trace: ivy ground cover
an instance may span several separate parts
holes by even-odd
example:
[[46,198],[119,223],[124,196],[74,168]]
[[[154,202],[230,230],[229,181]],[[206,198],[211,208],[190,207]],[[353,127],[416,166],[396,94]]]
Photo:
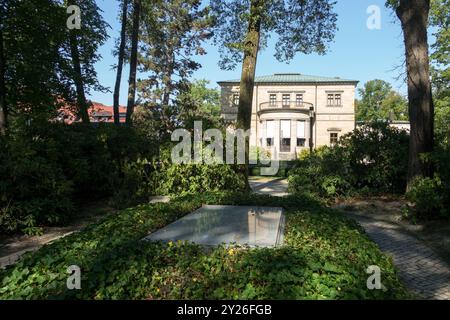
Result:
[[[215,193],[173,199],[171,203],[136,206],[113,214],[75,234],[68,236],[25,256],[16,264],[0,272],[0,299],[397,299],[411,297],[398,279],[390,258],[381,253],[356,224],[305,195],[294,195],[282,198],[259,195],[224,193]],[[203,204],[281,206],[286,209],[285,245],[275,248],[265,249],[261,248],[223,247],[207,250],[195,244],[183,243],[156,243],[141,241],[144,236],[199,208]],[[366,270],[371,264],[381,268],[381,279],[385,290],[369,290],[366,285],[368,276]],[[67,269],[71,264],[81,267],[81,290],[68,290],[66,284],[68,276]]]

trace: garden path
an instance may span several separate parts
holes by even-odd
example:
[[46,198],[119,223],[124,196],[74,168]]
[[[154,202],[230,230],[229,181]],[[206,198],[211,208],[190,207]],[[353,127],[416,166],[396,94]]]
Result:
[[287,180],[283,178],[277,178],[269,177],[265,178],[259,177],[258,178],[250,177],[249,179],[250,185],[253,191],[258,194],[262,194],[276,196],[284,196],[288,194],[287,190],[288,186]]
[[346,211],[345,207],[341,207],[348,216],[358,222],[365,230],[368,235],[379,247],[384,252],[391,256],[396,267],[399,272],[399,276],[406,286],[423,299],[444,300],[450,300],[450,266],[427,244],[416,237],[409,231],[399,223],[387,219],[382,215],[371,214],[366,211]]

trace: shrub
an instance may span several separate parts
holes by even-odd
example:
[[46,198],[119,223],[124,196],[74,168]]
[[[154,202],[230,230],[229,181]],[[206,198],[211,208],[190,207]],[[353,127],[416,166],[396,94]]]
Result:
[[334,149],[326,147],[322,147],[312,154],[302,154],[302,160],[299,160],[295,169],[291,171],[288,179],[290,192],[295,193],[307,191],[325,197],[329,197],[348,194],[350,183],[347,179],[350,177],[346,173],[349,169],[345,162],[341,162],[343,158],[340,154],[341,149]]
[[[86,199],[98,199],[113,194],[121,184],[126,189],[133,183],[138,184],[140,177],[132,176],[130,165],[141,157],[152,156],[154,147],[151,141],[147,141],[132,128],[101,125],[96,127],[76,124],[70,126],[50,123],[20,128],[16,133],[13,129],[8,136],[0,138],[0,174],[2,178],[0,182],[0,232],[9,232],[20,231],[28,233],[40,232],[38,226],[64,223],[73,216],[75,206]],[[132,190],[138,193],[143,192],[140,186]],[[133,177],[138,180],[132,182]],[[139,162],[133,166],[139,166]]]
[[340,159],[347,162],[350,168],[349,172],[352,177],[355,188],[361,188],[367,186],[375,192],[403,193],[406,187],[407,166],[408,162],[409,137],[406,131],[390,127],[387,123],[381,122],[375,122],[358,128],[351,133],[343,137],[339,142],[338,149],[342,149],[343,158]]
[[385,123],[376,122],[356,129],[347,135],[343,136],[337,145],[333,147],[321,147],[312,154],[305,152],[300,154],[295,170],[291,171],[289,179],[289,188],[291,192],[299,192],[307,190],[324,197],[345,196],[369,190],[373,193],[400,193],[404,191],[406,183],[408,140],[408,136],[406,132],[391,128]]
[[149,197],[156,194],[159,184],[158,179],[159,175],[155,170],[155,164],[150,162],[146,159],[138,159],[135,161],[127,161],[122,165],[120,182],[116,186],[114,194],[111,200],[112,205],[117,208],[125,208],[136,204],[140,202],[144,202],[148,201]]
[[164,171],[162,184],[160,188],[161,192],[167,194],[173,194],[200,193],[210,191],[228,191],[245,190],[245,181],[243,176],[235,171],[232,166],[221,164],[205,165],[207,164],[174,164]]
[[22,136],[18,136],[13,139],[2,138],[0,142],[1,151],[0,156],[0,205],[0,231],[7,232],[18,230],[28,233],[38,233],[38,224],[51,224],[60,223],[67,219],[73,212],[73,206],[70,195],[73,191],[73,183],[67,181],[63,171],[58,161],[56,144],[52,141],[46,141],[38,137],[30,141]]
[[414,203],[414,212],[420,217],[426,217],[428,218],[449,216],[448,208],[444,204],[444,195],[445,187],[439,177],[435,176],[433,179],[429,178],[418,178],[414,180],[410,189],[406,195],[408,200]]

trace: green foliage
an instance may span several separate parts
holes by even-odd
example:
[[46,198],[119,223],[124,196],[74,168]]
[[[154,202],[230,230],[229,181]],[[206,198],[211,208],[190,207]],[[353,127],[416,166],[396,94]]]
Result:
[[83,28],[69,32],[67,28],[67,1],[45,0],[31,0],[25,1],[9,0],[0,6],[2,17],[1,26],[3,35],[4,57],[7,62],[5,66],[6,101],[11,116],[22,121],[39,118],[49,119],[53,118],[61,100],[74,104],[76,95],[74,81],[76,76],[71,54],[69,40],[69,34],[74,32],[79,46],[79,51],[83,82],[87,91],[91,89],[98,90],[105,90],[98,82],[94,64],[99,61],[100,57],[96,50],[107,40],[107,27],[94,0],[72,1],[72,4],[80,5],[83,24]]
[[[171,203],[140,206],[111,215],[79,232],[63,238],[32,253],[27,254],[16,264],[0,271],[0,299],[397,299],[410,297],[398,279],[391,260],[380,252],[377,246],[365,236],[357,225],[310,198],[303,196],[293,196],[282,198],[242,193],[217,193],[213,194],[191,195],[175,199]],[[182,242],[166,244],[140,241],[146,235],[205,204],[272,205],[286,208],[286,222],[285,245],[273,249],[232,247],[219,247],[204,250],[199,246]],[[378,265],[383,271],[383,284],[388,290],[368,290],[366,268],[370,265]],[[68,290],[66,286],[67,267],[74,264],[80,266],[82,271],[82,290]]]
[[447,87],[450,80],[450,27],[449,29],[450,21],[450,0],[431,0],[430,15],[430,24],[434,29],[433,37],[434,36],[436,40],[431,46],[433,50],[431,57],[433,63],[439,75],[437,76],[447,83]]
[[169,194],[175,194],[198,193],[216,191],[229,191],[244,190],[245,186],[244,177],[237,173],[233,168],[234,167],[224,164],[214,164],[210,165],[202,164],[173,164],[164,172],[160,190],[164,193]]
[[420,218],[435,218],[450,217],[450,153],[448,147],[437,146],[432,154],[423,155],[423,161],[430,161],[435,170],[434,177],[432,178],[417,178],[413,183],[406,195],[409,201],[413,202],[412,214]]
[[156,138],[163,143],[170,141],[170,135],[177,127],[193,131],[195,121],[201,121],[204,130],[211,128],[224,129],[224,124],[220,114],[220,90],[208,88],[208,81],[204,80],[195,80],[191,83],[185,83],[186,89],[177,95],[177,100],[169,106],[164,107],[153,102],[147,103],[137,108],[134,114],[134,122],[138,128],[149,136]]
[[312,154],[305,153],[300,155],[300,159],[297,164],[297,168],[291,172],[289,179],[289,188],[291,192],[300,192],[305,191],[312,192],[324,197],[344,196],[369,190],[376,193],[388,192],[393,193],[403,193],[406,183],[408,136],[406,132],[395,129],[382,122],[376,122],[358,128],[351,133],[341,138],[337,146],[331,148],[325,147],[321,148]]
[[121,169],[121,174],[120,181],[116,187],[115,185],[115,191],[111,201],[112,205],[117,208],[125,208],[140,202],[144,202],[148,200],[149,196],[154,195],[159,184],[155,180],[154,170],[151,163],[146,159],[141,159],[139,158],[135,161],[125,161]]
[[375,121],[392,119],[390,120],[407,120],[408,116],[406,99],[393,90],[391,85],[387,82],[382,80],[371,80],[366,83],[363,88],[358,90],[362,99],[357,102],[356,113],[356,117],[358,121]]
[[430,178],[426,177],[427,178],[418,178],[414,180],[410,189],[407,193],[407,199],[414,203],[414,212],[420,217],[424,217],[428,218],[448,216],[449,214],[448,207],[444,207],[444,195],[445,187],[439,177]]
[[178,96],[178,101],[181,111],[178,118],[183,128],[190,129],[194,129],[194,121],[202,121],[204,128],[217,128],[219,129],[224,127],[221,117],[220,98],[220,90],[216,88],[212,89],[208,87],[209,81],[205,80],[196,80],[189,85],[189,89]]
[[[275,46],[275,57],[280,61],[289,61],[298,53],[309,54],[315,52],[319,54],[324,54],[329,43],[333,40],[336,29],[337,16],[334,10],[335,1],[326,0],[304,1],[300,2],[296,0],[282,1],[276,1],[234,0],[230,1],[214,0],[211,4],[211,11],[215,20],[214,41],[219,47],[221,57],[220,64],[221,68],[231,70],[243,61],[243,53],[249,49],[247,35],[249,23],[255,24],[258,19],[261,23],[261,48],[265,48],[271,32],[277,34],[277,42]],[[250,12],[251,5],[255,7],[255,12]]]
[[[130,167],[139,166],[141,162],[134,163],[141,155],[150,156],[154,153],[151,142],[143,138],[131,128],[107,126],[93,127],[81,125],[67,126],[47,123],[43,125],[18,128],[18,132],[12,132],[0,140],[0,174],[2,178],[0,184],[0,232],[22,231],[33,234],[37,226],[62,223],[72,216],[76,204],[82,199],[96,199],[111,195],[118,186],[129,187],[133,178],[136,185],[140,183],[140,177],[131,176]],[[140,186],[136,189],[129,189],[139,195],[142,191]]]
[[70,197],[73,191],[73,183],[66,180],[58,160],[54,141],[46,141],[40,137],[31,141],[19,136],[14,139],[8,140],[4,137],[0,142],[0,174],[1,178],[0,183],[0,231],[9,231],[21,230],[28,233],[35,233],[39,231],[36,227],[42,223],[50,224],[60,222],[73,212],[73,204]]
[[179,120],[179,115],[183,113],[183,106],[179,100],[183,94],[190,91],[190,78],[195,70],[199,69],[202,65],[194,59],[207,53],[203,45],[212,35],[210,28],[212,23],[208,6],[203,6],[201,0],[163,0],[159,1],[142,1],[142,26],[140,30],[139,63],[142,69],[148,77],[138,82],[138,89],[142,104],[151,109],[153,117],[159,123],[158,134],[165,140],[166,136],[172,132]]

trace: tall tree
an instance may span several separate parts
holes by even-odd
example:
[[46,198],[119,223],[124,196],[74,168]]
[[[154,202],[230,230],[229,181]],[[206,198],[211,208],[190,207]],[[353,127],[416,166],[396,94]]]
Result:
[[435,73],[433,78],[440,82],[433,82],[440,85],[436,89],[440,89],[439,87],[448,87],[450,80],[450,0],[431,0],[430,17],[430,26],[435,28],[433,34],[436,40],[431,46],[432,49],[431,58]]
[[[3,30],[3,18],[0,22],[0,134],[5,134],[7,126],[7,113],[5,85],[5,63],[4,59]],[[0,4],[0,16],[4,17],[4,4]]]
[[114,122],[116,124],[120,124],[119,111],[120,85],[121,83],[125,52],[127,23],[128,9],[129,0],[123,0],[122,5],[121,27],[120,42],[117,55],[118,55],[118,59],[116,79],[113,98],[113,102]]
[[67,18],[66,10],[53,0],[31,0],[27,1],[11,0],[6,2],[1,2],[2,13],[1,18],[3,60],[8,62],[3,67],[4,90],[2,90],[5,103],[8,107],[7,111],[9,128],[18,123],[25,124],[28,120],[40,118],[46,121],[55,114],[57,107],[57,98],[63,96],[70,96],[71,86],[63,70],[68,70],[65,54],[61,48],[67,37],[65,23]]
[[89,123],[90,121],[88,110],[89,106],[87,102],[84,87],[83,77],[79,51],[78,46],[78,42],[77,35],[75,30],[71,30],[69,36],[70,50],[72,62],[73,70],[73,80],[76,88],[77,104],[78,115],[82,120],[83,123]]
[[411,125],[410,136],[409,157],[407,183],[407,190],[409,190],[414,180],[418,177],[426,177],[432,175],[432,169],[430,161],[423,161],[421,154],[425,154],[433,151],[434,137],[434,107],[432,97],[432,91],[430,77],[430,63],[428,47],[428,40],[427,31],[429,19],[430,5],[430,0],[399,0],[391,2],[395,9],[397,15],[400,20],[403,32],[405,49],[407,74],[409,117]]
[[361,98],[358,102],[356,108],[356,118],[360,121],[368,121],[387,120],[394,116],[394,120],[407,120],[407,101],[400,94],[393,90],[391,85],[386,81],[375,79],[376,80],[371,80],[366,83],[363,88],[359,89],[359,93]]
[[[254,87],[257,59],[260,44],[262,16],[265,9],[265,0],[251,0],[250,5],[250,9],[248,21],[248,27],[244,42],[244,50],[241,75],[239,101],[237,123],[237,127],[245,130],[249,130],[251,125],[252,106]],[[248,176],[249,150],[249,137],[247,137],[245,143],[245,160],[244,173],[248,182]],[[247,182],[247,188],[250,188]]]
[[433,28],[433,34],[436,41],[431,46],[432,52],[431,56],[432,68],[432,75],[433,97],[435,108],[435,136],[436,143],[440,143],[444,145],[450,146],[450,56],[450,0],[431,0],[430,24]]
[[133,0],[133,20],[131,36],[131,42],[130,65],[129,86],[128,93],[128,97],[126,119],[126,124],[131,124],[132,120],[132,115],[134,111],[135,106],[136,86],[136,79],[138,59],[138,54],[139,32],[140,28],[141,6],[141,0]]
[[89,106],[86,96],[90,89],[101,91],[106,91],[108,90],[99,84],[97,78],[97,74],[94,67],[95,63],[101,59],[101,55],[98,52],[98,48],[108,39],[107,30],[109,26],[104,20],[101,14],[101,11],[94,0],[65,0],[65,6],[75,5],[80,8],[81,18],[81,29],[74,29],[68,30],[68,39],[66,48],[71,61],[67,64],[72,66],[68,76],[74,82],[76,97],[77,113],[84,123],[89,123],[89,116],[88,112]]
[[191,84],[189,90],[179,95],[177,99],[181,105],[180,112],[178,117],[182,123],[183,128],[191,129],[194,128],[194,122],[200,119],[203,121],[203,128],[222,128],[223,126],[221,118],[220,99],[220,90],[216,89],[208,88],[209,81],[205,80],[194,80]]
[[[8,107],[8,125],[23,123],[39,119],[46,122],[56,117],[58,109],[62,100],[73,106],[77,100],[79,92],[88,93],[89,89],[104,90],[98,83],[94,65],[100,58],[97,50],[107,37],[106,31],[107,25],[103,20],[94,0],[71,2],[80,6],[82,17],[82,28],[73,33],[68,29],[66,24],[68,17],[66,9],[69,4],[67,0],[10,0],[6,2],[7,7],[6,14],[2,14],[3,57],[8,62],[4,67],[4,75],[6,91],[5,100]],[[74,112],[79,113],[79,108],[74,106]],[[76,85],[82,82],[82,86]]]
[[193,72],[202,66],[194,58],[206,53],[203,47],[204,41],[211,37],[211,20],[208,6],[201,8],[201,0],[162,0],[151,3],[146,3],[143,9],[146,13],[143,19],[142,44],[140,61],[142,65],[142,70],[148,74],[148,78],[139,82],[139,95],[154,110],[153,114],[162,122],[161,128],[166,128],[161,134],[162,139],[168,136],[174,128],[176,115],[182,112],[178,97],[190,89],[190,78]]
[[[215,16],[216,24],[215,43],[220,45],[222,58],[220,64],[223,69],[234,69],[237,63],[242,63],[242,69],[240,85],[240,98],[238,112],[237,127],[246,130],[250,130],[254,83],[258,53],[262,47],[266,47],[268,35],[273,32],[278,35],[275,57],[280,61],[290,61],[296,53],[308,54],[314,52],[325,54],[327,44],[333,39],[336,28],[336,15],[333,11],[335,2],[328,0],[308,0],[304,1],[292,0],[279,1],[261,0],[232,0],[228,1],[212,0],[212,10]],[[242,170],[248,178],[249,148],[249,142],[247,138],[245,150],[246,160]]]

